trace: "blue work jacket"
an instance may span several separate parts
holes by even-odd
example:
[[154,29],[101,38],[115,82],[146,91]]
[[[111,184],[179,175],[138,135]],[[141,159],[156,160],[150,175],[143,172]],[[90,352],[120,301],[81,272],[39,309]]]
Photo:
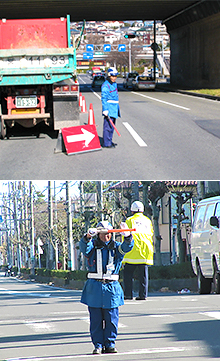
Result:
[[111,117],[116,118],[120,117],[120,113],[119,100],[117,84],[116,82],[112,83],[110,83],[107,79],[103,84],[101,88],[102,111],[102,112],[107,110],[108,112],[108,116]]
[[[100,308],[104,308],[108,309],[117,307],[124,304],[124,296],[123,291],[119,282],[117,281],[112,281],[108,283],[103,283],[98,280],[90,278],[86,282],[82,293],[81,302],[91,307]],[[111,274],[118,274],[121,267],[122,261],[125,253],[129,252],[132,248],[134,243],[132,236],[122,242],[114,242],[115,246],[113,250],[109,250],[107,244],[101,248],[102,260],[103,273],[106,273],[106,267],[108,263],[109,256],[109,252],[111,252],[111,256],[114,257],[114,270]],[[79,245],[81,251],[85,256],[87,260],[87,267],[89,272],[93,273],[97,272],[96,266],[97,256],[97,248],[95,245],[95,239],[91,239],[88,243],[87,239],[83,237],[80,241]]]

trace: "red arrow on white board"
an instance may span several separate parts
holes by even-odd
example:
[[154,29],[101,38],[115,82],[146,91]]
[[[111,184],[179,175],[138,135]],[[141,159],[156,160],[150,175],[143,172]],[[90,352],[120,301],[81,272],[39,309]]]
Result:
[[88,147],[89,143],[92,141],[95,136],[96,135],[92,133],[83,128],[81,128],[81,131],[84,132],[80,134],[70,135],[66,137],[68,143],[72,143],[81,141],[85,141],[85,146]]

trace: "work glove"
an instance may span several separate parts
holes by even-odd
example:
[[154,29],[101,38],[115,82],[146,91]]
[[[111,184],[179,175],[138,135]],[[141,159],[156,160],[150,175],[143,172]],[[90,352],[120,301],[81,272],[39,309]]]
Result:
[[[125,222],[121,222],[120,227],[121,229],[125,229],[129,228]],[[124,231],[126,232],[121,232],[121,234],[125,237],[129,237],[131,233],[130,231]]]
[[97,235],[98,234],[98,230],[95,228],[89,228],[87,234],[89,237],[93,237]]
[[107,117],[109,112],[107,111],[109,110],[105,110],[104,112],[103,110],[103,115]]

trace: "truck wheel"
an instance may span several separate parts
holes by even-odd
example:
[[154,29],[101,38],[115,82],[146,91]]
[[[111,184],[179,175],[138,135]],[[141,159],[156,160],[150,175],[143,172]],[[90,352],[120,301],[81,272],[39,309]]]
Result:
[[220,294],[220,272],[216,270],[214,274],[213,280],[214,286],[214,291],[216,294]]
[[212,280],[204,277],[201,270],[200,265],[197,265],[197,274],[198,290],[199,294],[210,294],[211,290],[211,288]]
[[6,135],[6,128],[3,120],[2,119],[1,104],[0,106],[0,139],[4,139]]

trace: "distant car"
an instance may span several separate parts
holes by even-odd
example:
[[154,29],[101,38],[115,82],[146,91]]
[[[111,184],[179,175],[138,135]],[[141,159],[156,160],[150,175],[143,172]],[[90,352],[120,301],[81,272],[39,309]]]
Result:
[[154,79],[150,76],[140,75],[138,75],[135,80],[134,80],[132,84],[133,90],[154,90],[156,85],[156,83]]
[[96,75],[93,77],[92,86],[91,84],[92,88],[97,87],[101,87],[102,85],[105,81],[105,76],[103,75]]
[[136,72],[130,72],[132,73],[128,73],[125,78],[123,82],[123,87],[126,88],[132,87],[133,80],[137,77],[138,73]]

